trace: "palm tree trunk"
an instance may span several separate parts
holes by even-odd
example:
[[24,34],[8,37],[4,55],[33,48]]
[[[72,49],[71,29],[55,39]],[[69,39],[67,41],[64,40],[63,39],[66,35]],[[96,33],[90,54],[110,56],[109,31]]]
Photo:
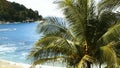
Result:
[[99,68],[101,68],[101,62],[99,65]]
[[91,68],[91,62],[87,61],[86,64],[87,62],[87,68]]
[[79,62],[77,66],[77,68],[85,68],[84,63],[86,61],[83,60],[84,56]]
[[91,68],[91,62],[84,59],[88,58],[88,55],[85,55],[79,62],[77,68]]

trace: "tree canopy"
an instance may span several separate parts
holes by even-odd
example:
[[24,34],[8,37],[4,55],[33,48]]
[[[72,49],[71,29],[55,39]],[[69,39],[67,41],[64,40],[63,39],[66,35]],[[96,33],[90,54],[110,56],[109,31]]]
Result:
[[35,44],[29,56],[30,57],[34,58],[33,65],[36,65],[42,63],[49,62],[60,61],[60,60],[67,64],[66,68],[91,68],[92,65],[95,64],[99,65],[99,68],[101,68],[102,63],[107,65],[107,68],[120,68],[120,23],[120,14],[119,12],[115,12],[116,9],[120,7],[120,0],[100,0],[98,4],[95,3],[95,0],[60,0],[55,2],[59,4],[60,9],[62,9],[64,13],[65,17],[65,19],[63,19],[56,17],[46,17],[38,26],[38,32],[42,33],[43,35]]
[[0,0],[0,21],[11,22],[19,22],[32,21],[40,20],[43,18],[41,17],[43,16],[39,15],[38,11],[34,11],[31,9],[26,8],[25,6],[14,2],[10,2],[5,0]]

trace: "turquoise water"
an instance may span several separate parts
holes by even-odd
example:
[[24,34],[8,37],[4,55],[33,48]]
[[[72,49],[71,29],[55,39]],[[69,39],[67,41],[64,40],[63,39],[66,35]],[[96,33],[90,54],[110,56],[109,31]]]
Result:
[[25,63],[31,62],[30,61],[26,59],[28,54],[29,53],[31,48],[34,43],[39,37],[40,36],[36,33],[36,29],[37,23],[21,23],[17,24],[0,24],[0,59],[2,59],[16,62]]

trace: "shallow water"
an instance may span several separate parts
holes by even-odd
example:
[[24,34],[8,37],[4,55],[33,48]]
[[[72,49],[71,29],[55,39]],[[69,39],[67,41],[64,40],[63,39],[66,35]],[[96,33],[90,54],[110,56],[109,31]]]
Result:
[[37,23],[21,23],[17,24],[0,24],[0,59],[2,59],[11,61],[23,63],[27,63],[30,62],[30,61],[26,59],[29,52],[31,48],[34,43],[39,37],[40,36],[36,33],[36,29]]

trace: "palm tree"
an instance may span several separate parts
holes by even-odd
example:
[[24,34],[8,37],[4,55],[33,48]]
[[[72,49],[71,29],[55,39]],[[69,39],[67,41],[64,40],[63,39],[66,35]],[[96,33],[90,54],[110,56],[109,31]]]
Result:
[[97,5],[94,0],[60,0],[55,2],[55,3],[59,3],[60,8],[64,11],[65,19],[63,19],[55,17],[48,17],[43,20],[43,22],[38,25],[38,32],[42,33],[43,34],[42,38],[37,41],[32,50],[29,56],[30,57],[34,58],[34,60],[33,65],[34,65],[51,61],[60,61],[60,60],[67,64],[68,68],[72,67],[79,68],[90,68],[92,64],[99,64],[100,66],[105,63],[109,68],[116,68],[120,67],[119,61],[120,57],[119,47],[120,41],[119,43],[120,37],[120,13],[114,11],[119,7],[120,3],[120,0],[101,0]]

